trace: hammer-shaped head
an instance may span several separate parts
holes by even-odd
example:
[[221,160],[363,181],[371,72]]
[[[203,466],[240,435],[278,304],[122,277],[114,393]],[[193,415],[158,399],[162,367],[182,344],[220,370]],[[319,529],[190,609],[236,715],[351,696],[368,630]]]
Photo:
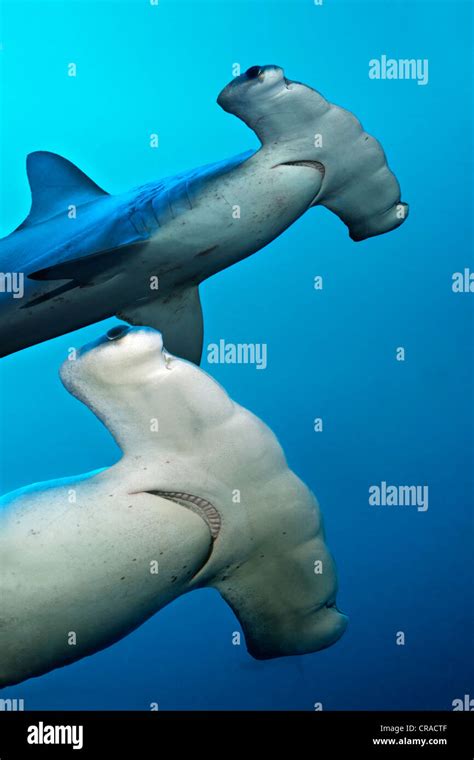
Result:
[[400,189],[397,179],[389,169],[383,149],[376,139],[364,132],[359,121],[352,113],[329,102],[319,93],[306,85],[286,79],[282,68],[275,66],[253,66],[223,89],[218,98],[218,104],[225,110],[238,116],[257,134],[265,150],[272,151],[281,163],[312,161],[321,164],[324,177],[321,187],[312,205],[324,205],[340,217],[348,227],[351,239],[358,241],[392,230],[402,224],[408,215],[408,205],[400,200]]

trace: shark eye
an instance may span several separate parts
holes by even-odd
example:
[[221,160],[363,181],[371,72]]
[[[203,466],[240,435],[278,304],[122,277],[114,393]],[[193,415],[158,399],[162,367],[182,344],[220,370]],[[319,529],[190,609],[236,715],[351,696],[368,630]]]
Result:
[[248,79],[256,79],[258,78],[263,79],[264,73],[261,67],[257,66],[252,66],[245,72]]
[[107,332],[106,336],[109,341],[111,341],[119,339],[129,332],[130,328],[126,325],[119,325],[112,328]]

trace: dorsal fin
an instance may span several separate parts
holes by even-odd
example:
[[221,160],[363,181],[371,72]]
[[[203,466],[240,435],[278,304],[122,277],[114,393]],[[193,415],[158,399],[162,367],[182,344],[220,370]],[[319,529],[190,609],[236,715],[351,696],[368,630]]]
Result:
[[70,161],[52,152],[38,151],[28,154],[27,159],[27,174],[30,186],[32,198],[31,208],[27,217],[17,229],[22,229],[28,226],[37,224],[53,217],[63,211],[67,213],[68,206],[73,204],[77,206],[108,194],[97,185]]

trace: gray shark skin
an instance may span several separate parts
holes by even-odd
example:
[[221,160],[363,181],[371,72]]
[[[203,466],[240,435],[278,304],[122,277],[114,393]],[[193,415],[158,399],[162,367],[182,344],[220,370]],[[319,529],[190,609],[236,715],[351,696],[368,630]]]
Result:
[[351,238],[357,241],[392,230],[404,222],[409,208],[400,201],[400,188],[388,165],[380,144],[364,131],[352,113],[333,105],[309,86],[288,80],[278,66],[253,67],[225,86],[218,99],[219,106],[243,120],[262,141],[259,149],[153,183],[111,197],[70,162],[53,153],[38,152],[28,155],[27,168],[32,197],[31,213],[19,227],[0,242],[0,273],[23,275],[24,291],[18,298],[4,286],[0,295],[0,356],[7,355],[115,315],[133,325],[147,325],[161,331],[170,352],[199,364],[202,351],[203,321],[198,288],[200,282],[261,249],[278,236],[312,206],[323,205],[338,215],[348,227]]
[[[322,517],[316,497],[289,467],[277,438],[260,419],[231,399],[224,389],[198,366],[167,353],[160,334],[151,328],[121,326],[79,350],[77,358],[65,360],[59,372],[64,386],[102,421],[122,450],[122,458],[111,467],[86,474],[26,486],[0,498],[0,689],[95,653],[121,639],[179,596],[207,586],[216,589],[238,617],[249,653],[258,660],[313,653],[337,643],[349,621],[336,605],[338,583],[335,563],[326,543]],[[159,640],[152,656],[160,656]]]

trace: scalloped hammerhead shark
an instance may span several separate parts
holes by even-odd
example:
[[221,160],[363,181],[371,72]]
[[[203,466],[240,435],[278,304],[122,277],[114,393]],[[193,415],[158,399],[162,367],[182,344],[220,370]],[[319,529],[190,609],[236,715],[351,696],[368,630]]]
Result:
[[[351,240],[358,241],[393,230],[405,220],[409,207],[400,201],[400,187],[377,140],[364,132],[358,120],[349,112],[331,103],[309,86],[288,80],[279,66],[253,66],[230,82],[221,92],[216,102],[226,111],[242,119],[258,136],[261,147],[221,162],[199,168],[113,196],[106,193],[72,163],[53,153],[40,151],[27,155],[27,170],[32,196],[31,210],[23,223],[0,243],[0,357],[116,315],[131,324],[159,329],[170,352],[198,364],[202,353],[203,321],[198,289],[200,282],[259,250],[282,233],[308,209],[321,204],[335,213],[348,227]],[[13,278],[22,285],[13,293]]]

